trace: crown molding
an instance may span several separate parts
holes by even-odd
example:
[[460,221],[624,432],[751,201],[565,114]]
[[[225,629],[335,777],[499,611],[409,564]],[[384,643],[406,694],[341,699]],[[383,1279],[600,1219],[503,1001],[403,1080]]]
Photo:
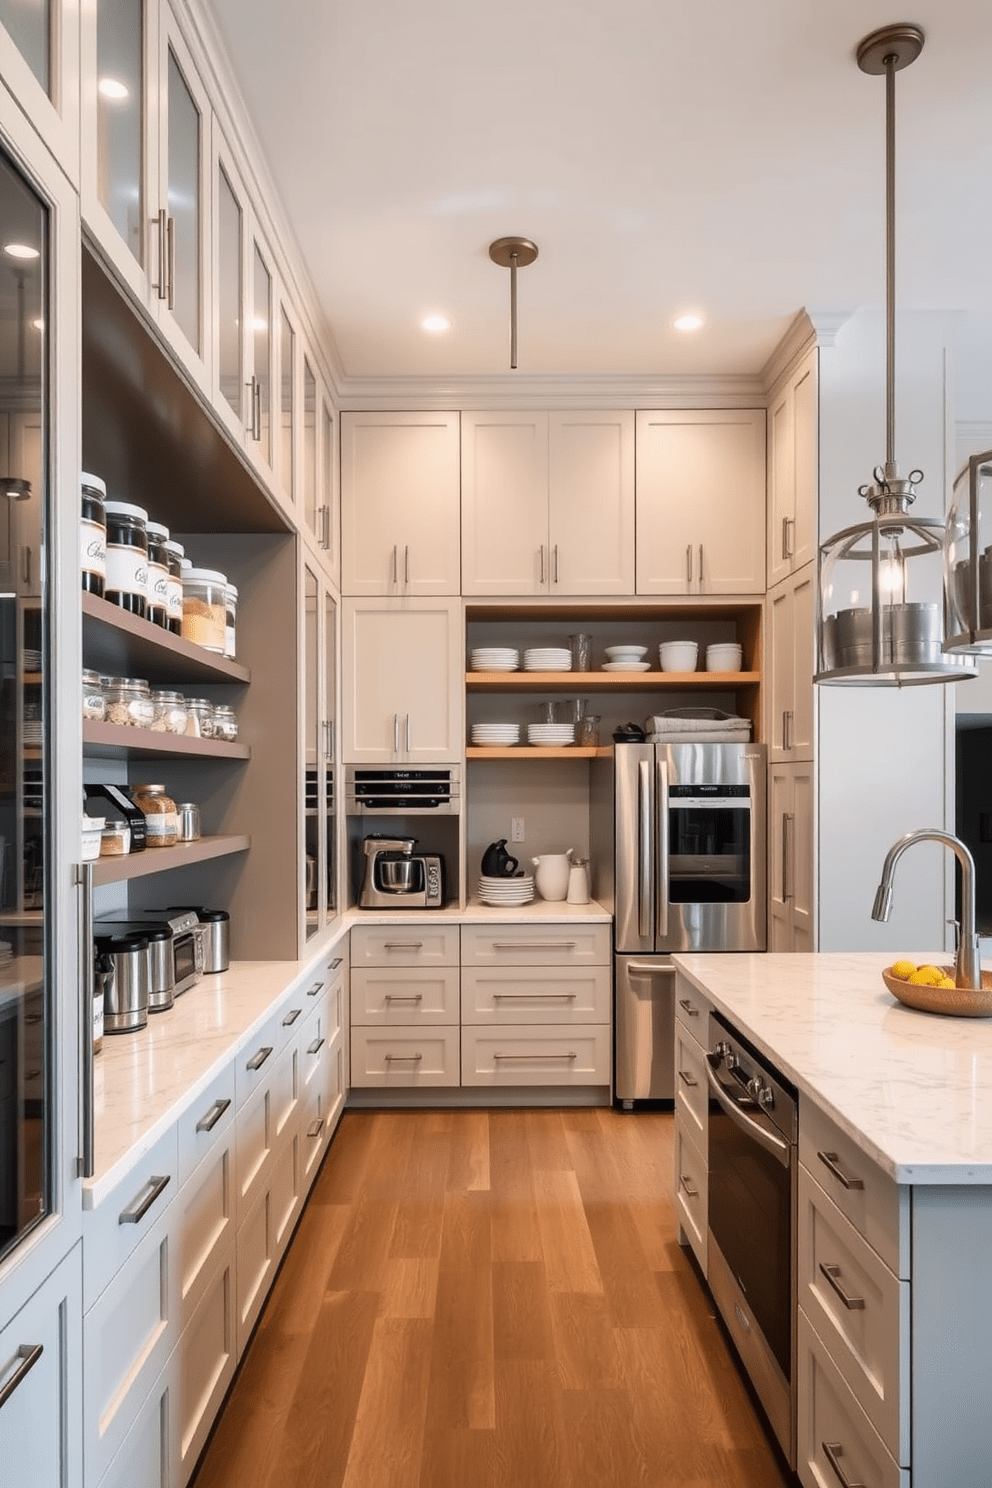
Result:
[[602,409],[741,407],[765,406],[766,392],[759,375],[683,375],[619,376],[588,374],[564,375],[497,375],[496,376],[344,378],[338,384],[339,407],[343,410],[431,410],[484,408],[505,409],[547,408]]

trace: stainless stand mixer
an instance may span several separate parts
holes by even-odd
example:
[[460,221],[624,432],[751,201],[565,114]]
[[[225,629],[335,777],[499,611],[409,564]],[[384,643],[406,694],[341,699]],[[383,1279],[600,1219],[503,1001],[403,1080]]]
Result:
[[366,858],[364,879],[359,900],[360,908],[442,908],[444,903],[444,883],[443,858],[434,854],[413,854],[418,839],[411,837],[396,837],[374,834],[364,838],[363,848]]

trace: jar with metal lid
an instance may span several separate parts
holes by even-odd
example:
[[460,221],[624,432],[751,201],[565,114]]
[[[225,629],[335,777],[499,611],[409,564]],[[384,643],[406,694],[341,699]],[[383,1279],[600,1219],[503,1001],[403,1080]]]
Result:
[[106,702],[99,672],[84,669],[82,673],[82,716],[85,721],[104,721],[106,717]]
[[186,705],[189,716],[187,734],[195,737],[214,738],[214,705],[206,698],[187,698]]
[[226,630],[226,576],[218,571],[191,567],[183,572],[183,606],[182,637],[220,655],[224,655]]
[[149,684],[146,680],[135,678],[108,678],[105,693],[107,722],[150,729],[154,718],[154,709]]
[[236,715],[233,709],[229,706],[217,704],[213,709],[213,721],[214,737],[227,742],[235,742],[238,734],[238,724]]
[[169,581],[168,556],[165,546],[169,539],[169,529],[162,524],[149,521],[146,525],[148,544],[148,601],[146,619],[166,629],[168,618],[168,585]]
[[180,692],[165,690],[152,691],[151,698],[154,708],[154,717],[151,725],[152,731],[177,735],[185,735],[188,728],[189,714],[185,698]]
[[104,597],[128,612],[144,617],[147,610],[148,558],[146,523],[147,511],[129,503],[107,501],[106,506],[107,528],[106,570]]
[[184,559],[184,549],[182,545],[171,539],[163,543],[167,569],[166,601],[167,615],[167,628],[172,634],[181,635],[183,610],[182,566]]
[[174,846],[178,840],[178,820],[176,802],[166,794],[164,783],[142,783],[134,785],[131,789],[132,800],[145,817],[147,848]]
[[82,590],[103,597],[105,590],[107,547],[106,512],[106,484],[98,476],[83,472],[80,477],[81,496],[80,541],[81,583]]
[[236,622],[238,591],[236,586],[229,583],[226,587],[225,616],[225,643],[224,656],[230,659],[234,659],[236,652]]

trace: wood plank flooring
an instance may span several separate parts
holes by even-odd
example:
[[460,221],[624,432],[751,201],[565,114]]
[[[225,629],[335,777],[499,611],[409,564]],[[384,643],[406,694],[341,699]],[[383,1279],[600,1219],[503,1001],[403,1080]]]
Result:
[[791,1483],[768,1443],[700,1285],[678,1245],[671,1201],[672,1117],[598,1109],[431,1112],[346,1112],[242,1367],[194,1480],[195,1488],[647,1488],[784,1488]]

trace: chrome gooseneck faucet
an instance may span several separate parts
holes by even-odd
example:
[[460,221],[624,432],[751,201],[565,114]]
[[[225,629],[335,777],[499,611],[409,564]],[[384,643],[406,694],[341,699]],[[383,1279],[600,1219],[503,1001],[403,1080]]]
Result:
[[892,903],[892,884],[895,866],[904,851],[915,843],[925,841],[939,841],[955,853],[961,867],[961,919],[955,965],[955,980],[958,987],[980,988],[982,983],[978,936],[976,930],[975,887],[975,864],[970,850],[960,839],[939,829],[924,828],[909,832],[898,839],[888,851],[871,913],[874,920],[884,922],[889,919]]

